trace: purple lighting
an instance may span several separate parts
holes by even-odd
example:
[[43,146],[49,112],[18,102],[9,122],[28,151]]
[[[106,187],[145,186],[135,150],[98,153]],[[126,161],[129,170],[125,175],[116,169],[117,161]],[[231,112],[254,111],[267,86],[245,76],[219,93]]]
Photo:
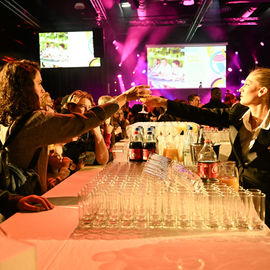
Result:
[[245,82],[245,80],[242,79],[241,82],[243,85]]
[[239,72],[242,72],[242,69],[240,67]]
[[145,68],[143,71],[142,69],[142,73],[145,74],[146,72]]
[[230,66],[228,69],[229,72],[232,72],[232,68]]
[[123,76],[120,74],[118,74],[117,77],[120,78]]
[[135,82],[133,82],[132,81],[131,86],[135,86]]
[[255,64],[258,64],[258,60],[255,60]]
[[238,55],[238,51],[235,51],[235,54]]
[[263,46],[264,46],[264,42],[260,42],[260,45]]

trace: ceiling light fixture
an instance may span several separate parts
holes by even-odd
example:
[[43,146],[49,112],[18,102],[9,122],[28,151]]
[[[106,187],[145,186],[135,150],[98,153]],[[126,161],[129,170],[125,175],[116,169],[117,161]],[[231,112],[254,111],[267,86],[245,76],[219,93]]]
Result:
[[194,0],[183,0],[183,5],[185,6],[189,6],[194,5]]
[[84,10],[85,8],[85,4],[81,2],[76,2],[74,6],[74,9],[79,10]]
[[251,16],[250,15],[254,13],[255,10],[256,12],[257,8],[258,7],[249,7],[244,13],[241,17],[243,18],[247,18]]
[[124,8],[130,8],[131,6],[132,5],[128,2],[123,2],[122,4],[121,2],[121,7]]

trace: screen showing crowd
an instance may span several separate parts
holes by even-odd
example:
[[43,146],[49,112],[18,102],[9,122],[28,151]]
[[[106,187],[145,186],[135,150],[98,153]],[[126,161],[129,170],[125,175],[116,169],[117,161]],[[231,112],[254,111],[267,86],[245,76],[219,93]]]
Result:
[[100,58],[94,57],[93,35],[93,31],[79,31],[77,32],[55,32],[39,33],[40,64],[41,68],[48,68],[71,67],[98,67],[101,65]]

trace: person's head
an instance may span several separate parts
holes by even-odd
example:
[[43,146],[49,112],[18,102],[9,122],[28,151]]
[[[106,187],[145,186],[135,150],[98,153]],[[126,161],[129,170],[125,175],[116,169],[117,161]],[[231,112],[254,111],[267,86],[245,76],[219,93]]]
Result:
[[222,96],[221,89],[217,87],[215,87],[211,89],[211,99],[216,100],[220,100],[221,102]]
[[161,64],[165,66],[167,65],[167,59],[166,58],[162,58],[161,60]]
[[64,51],[65,49],[65,44],[61,43],[59,44],[59,48],[63,49]]
[[41,84],[42,80],[40,73],[40,69],[39,65],[35,62],[30,61],[26,60],[20,61],[12,61],[6,64],[5,65],[0,72],[0,108],[1,106],[0,115],[0,122],[5,125],[8,125],[18,117],[28,112],[40,109],[40,99],[41,95],[45,92]]
[[239,90],[241,95],[240,98],[240,103],[247,106],[253,105],[264,104],[266,104],[269,108],[270,104],[270,68],[258,68],[254,70],[248,75],[248,76],[245,81],[245,83]]
[[89,111],[90,108],[94,106],[94,103],[92,95],[85,91],[80,90],[76,90],[68,97],[67,102],[67,109],[71,112],[84,113],[88,111]]
[[176,67],[180,67],[180,61],[178,60],[174,60],[173,62],[172,60],[172,65]]
[[159,58],[155,58],[154,61],[154,65],[159,65],[160,63],[160,59]]
[[104,96],[99,97],[98,101],[98,105],[102,105],[113,100],[114,98],[108,95],[104,95]]
[[236,97],[235,95],[231,93],[227,93],[224,99],[224,103],[229,107],[231,107],[235,102],[236,104],[237,99],[236,101]]
[[188,104],[193,106],[200,107],[200,97],[196,94],[192,94],[188,96]]
[[120,120],[121,121],[124,117],[124,113],[122,109],[119,109],[113,116],[114,119],[116,120]]

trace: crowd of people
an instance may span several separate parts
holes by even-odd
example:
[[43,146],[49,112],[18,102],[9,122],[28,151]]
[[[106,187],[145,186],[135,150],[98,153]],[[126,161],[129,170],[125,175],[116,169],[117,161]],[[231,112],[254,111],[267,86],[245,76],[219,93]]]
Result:
[[[229,159],[237,161],[241,184],[246,188],[258,188],[267,194],[266,221],[269,226],[270,202],[270,174],[268,162],[270,155],[270,142],[269,138],[270,120],[269,110],[270,104],[270,69],[263,68],[255,70],[247,77],[245,85],[240,89],[240,102],[228,90],[223,103],[221,90],[216,87],[211,90],[211,98],[209,103],[202,105],[198,94],[190,94],[187,101],[178,99],[172,101],[162,97],[152,96],[148,86],[143,85],[133,87],[122,94],[114,97],[108,96],[99,97],[97,107],[91,94],[82,90],[77,90],[66,96],[53,102],[49,93],[43,89],[39,65],[34,62],[24,60],[7,63],[0,72],[0,140],[4,142],[8,127],[13,128],[21,117],[27,113],[32,112],[31,116],[9,147],[8,151],[9,161],[22,168],[27,168],[36,150],[41,148],[37,164],[35,169],[39,176],[43,193],[61,182],[69,176],[86,165],[105,164],[113,159],[111,152],[113,145],[117,142],[127,137],[126,127],[136,122],[147,121],[190,121],[205,125],[223,128],[230,128],[233,150]],[[13,194],[0,185],[0,212],[7,217],[19,210],[41,211],[53,208],[52,204],[46,199],[35,194],[30,194],[24,197],[19,194]],[[130,109],[129,102],[143,97],[143,104],[136,104]]]

